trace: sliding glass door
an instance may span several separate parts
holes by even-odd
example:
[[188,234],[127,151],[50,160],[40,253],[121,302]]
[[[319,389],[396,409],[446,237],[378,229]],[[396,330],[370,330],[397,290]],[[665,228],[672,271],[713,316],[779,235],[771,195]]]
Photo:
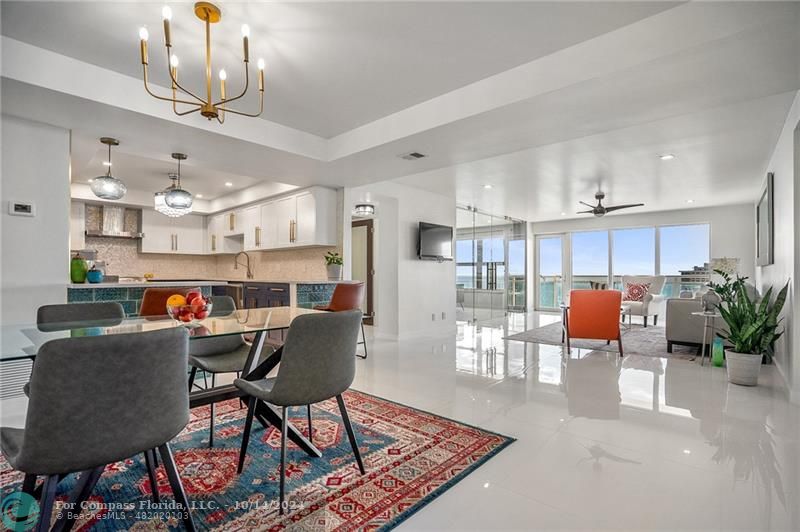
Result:
[[563,300],[564,288],[564,270],[563,266],[564,248],[564,235],[536,236],[536,281],[538,297],[536,303],[536,309],[553,310],[557,309]]
[[477,321],[505,316],[509,312],[524,312],[526,296],[526,223],[466,209],[459,208],[457,212],[456,245],[456,262],[457,318],[462,321]]

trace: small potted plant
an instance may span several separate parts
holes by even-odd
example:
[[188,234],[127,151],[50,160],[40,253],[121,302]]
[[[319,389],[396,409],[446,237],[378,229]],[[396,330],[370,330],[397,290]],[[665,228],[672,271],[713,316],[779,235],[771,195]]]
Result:
[[328,280],[341,280],[343,259],[338,252],[328,252],[325,256]]
[[763,356],[771,358],[774,352],[774,343],[784,333],[777,330],[782,320],[779,316],[784,305],[788,291],[788,281],[773,302],[771,286],[759,303],[752,300],[745,283],[746,277],[737,276],[735,281],[725,272],[715,271],[723,277],[724,282],[713,286],[714,291],[720,296],[721,302],[718,309],[729,330],[728,334],[718,334],[731,345],[726,351],[727,370],[728,378],[731,383],[749,386],[757,385]]

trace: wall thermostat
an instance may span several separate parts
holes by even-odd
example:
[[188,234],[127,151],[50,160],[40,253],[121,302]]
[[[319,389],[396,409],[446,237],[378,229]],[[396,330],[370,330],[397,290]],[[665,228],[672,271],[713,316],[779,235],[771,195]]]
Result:
[[8,212],[10,215],[21,216],[27,216],[31,217],[35,216],[35,206],[33,203],[16,201],[8,201]]

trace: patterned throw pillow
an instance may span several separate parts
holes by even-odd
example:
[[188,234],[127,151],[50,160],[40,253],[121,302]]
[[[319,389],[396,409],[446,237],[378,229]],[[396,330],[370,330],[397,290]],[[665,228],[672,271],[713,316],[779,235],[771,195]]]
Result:
[[623,295],[623,301],[641,302],[648,293],[651,285],[651,283],[626,283]]

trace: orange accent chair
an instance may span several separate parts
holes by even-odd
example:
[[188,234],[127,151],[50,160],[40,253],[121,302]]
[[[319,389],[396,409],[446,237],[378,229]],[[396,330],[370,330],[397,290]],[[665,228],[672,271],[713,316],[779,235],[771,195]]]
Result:
[[178,294],[185,296],[192,291],[201,292],[200,287],[177,287],[171,288],[151,287],[145,289],[139,311],[139,316],[144,317],[163,316],[167,315],[166,302],[171,295]]
[[[330,302],[326,305],[319,305],[314,307],[315,310],[319,310],[333,312],[347,311],[360,309],[362,303],[364,298],[365,286],[364,282],[354,282],[350,283],[338,283],[335,287]],[[362,341],[357,344],[364,344],[364,356],[356,355],[360,358],[366,359],[368,354],[367,349],[363,321],[362,319],[361,327],[362,337]]]
[[622,299],[622,292],[615,290],[571,290],[569,298],[569,308],[565,315],[565,322],[564,326],[567,351],[570,352],[570,339],[582,339],[605,340],[609,343],[614,340],[618,343],[620,356],[623,356],[623,347],[620,328],[620,315]]

